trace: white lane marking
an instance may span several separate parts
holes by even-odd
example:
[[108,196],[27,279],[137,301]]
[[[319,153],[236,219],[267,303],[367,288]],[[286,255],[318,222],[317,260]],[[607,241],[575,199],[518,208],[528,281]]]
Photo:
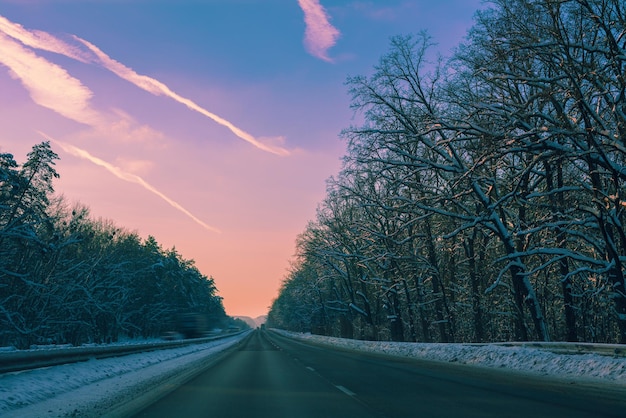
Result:
[[315,372],[315,369],[309,366],[307,366],[306,369],[311,370],[309,371]]
[[339,385],[335,385],[338,389],[346,394],[346,395],[351,396],[356,396],[356,394],[343,386]]

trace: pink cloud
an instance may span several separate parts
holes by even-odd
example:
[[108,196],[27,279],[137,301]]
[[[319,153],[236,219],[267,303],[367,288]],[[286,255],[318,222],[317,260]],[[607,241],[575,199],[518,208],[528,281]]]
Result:
[[137,184],[156,195],[165,201],[170,205],[184,214],[201,226],[209,231],[220,233],[220,230],[207,224],[195,216],[181,205],[164,194],[147,182],[140,176],[130,173],[99,158],[92,155],[87,151],[67,143],[53,139],[51,137],[40,132],[41,135],[51,140],[62,148],[66,152],[79,158],[87,160],[105,169],[118,178],[125,181]]
[[30,30],[25,29],[22,25],[12,22],[0,15],[0,31],[29,47],[48,51],[63,55],[85,63],[92,61],[92,57],[74,46],[70,45],[54,36],[42,31]]
[[110,108],[111,115],[107,117],[106,123],[101,124],[86,132],[82,132],[80,136],[80,140],[98,140],[102,138],[107,138],[110,142],[125,143],[136,143],[149,144],[152,146],[161,146],[166,139],[164,134],[148,125],[140,123],[134,118],[123,110],[116,108]]
[[[98,62],[107,69],[138,87],[155,95],[164,95],[209,118],[221,125],[226,127],[237,136],[261,150],[283,156],[291,154],[288,150],[274,144],[283,140],[279,138],[258,139],[227,120],[201,107],[191,100],[181,96],[174,92],[165,84],[153,78],[140,74],[111,58],[97,47],[89,42],[76,36],[73,37],[89,49],[88,53],[45,32],[29,30],[0,16],[0,35],[4,34],[4,49],[13,54],[8,57],[0,57],[0,63],[7,65],[29,90],[33,99],[37,103],[43,106],[48,107],[69,118],[85,123],[89,123],[82,118],[77,109],[64,106],[54,106],[54,100],[50,100],[56,91],[54,82],[60,82],[70,87],[70,92],[79,95],[79,81],[70,77],[65,70],[25,49],[18,44],[9,40],[12,38],[29,47],[48,51],[64,55],[84,63]],[[45,67],[50,68],[53,82],[48,89],[35,74],[29,74],[36,66],[39,75]],[[61,105],[69,105],[70,97]],[[18,56],[24,58],[20,60],[11,59]],[[28,63],[20,66],[20,61]],[[84,92],[89,90],[83,86]]]
[[116,164],[122,169],[127,172],[139,175],[140,174],[145,174],[153,170],[155,166],[155,162],[143,159],[131,159],[123,157],[116,157]]
[[278,146],[274,146],[260,140],[236,126],[229,121],[201,107],[191,100],[181,96],[173,91],[165,84],[153,78],[139,74],[130,68],[119,62],[114,60],[94,45],[87,41],[75,36],[75,39],[82,43],[96,55],[103,66],[121,78],[126,80],[138,87],[155,95],[164,95],[209,118],[221,125],[226,127],[237,136],[261,150],[280,155],[289,155],[289,151],[284,148]]
[[67,118],[84,124],[91,125],[97,124],[100,118],[98,114],[90,108],[89,102],[93,93],[77,79],[73,77],[63,68],[33,53],[0,32],[0,63],[9,68],[11,76],[19,80],[29,93],[35,103],[52,110]]
[[329,17],[323,7],[318,0],[297,0],[304,13],[306,27],[304,43],[307,50],[310,54],[325,61],[332,62],[332,60],[328,55],[327,51],[335,44],[340,35],[339,31],[329,23]]
[[[30,49],[15,41],[20,39],[4,35],[0,20],[0,64],[7,67],[12,78],[19,80],[36,104],[49,109],[66,118],[94,128],[83,136],[102,136],[120,141],[146,141],[156,139],[162,139],[163,135],[148,126],[140,125],[131,117],[121,110],[113,109],[111,114],[100,112],[91,107],[92,91],[79,80],[70,75],[65,69],[38,55]],[[51,48],[42,48],[47,50]]]
[[[73,47],[44,32],[28,31],[19,25],[10,22],[0,16],[0,64],[8,67],[10,75],[21,82],[35,103],[52,110],[68,119],[85,124],[92,128],[88,134],[118,138],[143,138],[147,139],[160,138],[161,134],[147,126],[137,126],[130,116],[121,111],[114,111],[117,118],[94,110],[89,103],[94,93],[77,79],[73,77],[63,68],[36,54],[31,48],[44,50],[64,55],[86,63],[98,61],[99,56],[85,54]],[[139,176],[96,157],[86,151],[68,143],[51,139],[66,152],[104,168],[117,177],[125,181],[137,184],[156,195],[209,231],[220,232],[217,228],[210,226],[195,216],[178,203],[164,194]],[[138,171],[149,169],[151,165],[149,161],[129,160],[121,160],[128,169]]]
[[392,21],[397,18],[397,15],[401,12],[397,8],[391,7],[379,7],[369,0],[368,2],[355,2],[350,6],[357,12],[359,12],[374,20],[381,20]]

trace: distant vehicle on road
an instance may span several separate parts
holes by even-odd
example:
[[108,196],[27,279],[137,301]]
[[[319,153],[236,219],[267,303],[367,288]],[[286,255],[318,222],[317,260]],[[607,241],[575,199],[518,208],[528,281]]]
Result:
[[186,313],[177,315],[177,320],[176,331],[183,335],[185,339],[206,337],[209,332],[208,325],[208,319],[206,315],[195,313]]

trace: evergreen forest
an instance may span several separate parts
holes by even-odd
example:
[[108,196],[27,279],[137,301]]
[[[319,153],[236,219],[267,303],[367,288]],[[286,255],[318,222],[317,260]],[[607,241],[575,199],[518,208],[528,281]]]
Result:
[[54,180],[59,177],[55,169],[57,155],[47,141],[34,146],[21,166],[10,153],[0,153],[0,346],[30,347],[34,344],[60,344],[109,343],[124,338],[142,338],[157,337],[170,329],[178,314],[192,313],[208,319],[210,327],[223,327],[237,321],[227,317],[213,280],[201,274],[192,260],[186,260],[174,249],[163,249],[152,235],[145,240],[107,220],[91,218],[87,207],[79,204],[70,204],[62,197],[54,194]]

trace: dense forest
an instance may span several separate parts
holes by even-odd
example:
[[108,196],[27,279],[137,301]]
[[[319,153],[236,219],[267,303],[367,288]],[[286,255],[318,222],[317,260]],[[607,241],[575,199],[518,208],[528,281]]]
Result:
[[626,343],[626,292],[625,288],[626,236],[624,225],[626,206],[626,10],[623,0],[494,0],[476,14],[474,25],[450,58],[438,57],[433,51],[434,42],[426,33],[391,38],[390,48],[368,76],[349,77],[347,83],[358,122],[341,133],[347,148],[340,174],[328,180],[326,197],[319,205],[316,217],[298,237],[296,257],[269,314],[268,326],[360,339],[435,342],[459,342],[555,340]]
[[114,225],[111,221],[90,218],[88,208],[79,204],[69,205],[63,197],[54,195],[53,182],[58,176],[54,164],[58,158],[47,141],[33,147],[21,167],[10,153],[0,153],[0,346],[12,345],[23,349],[35,344],[66,343],[77,345],[88,342],[114,342],[120,338],[155,337],[166,331],[181,313],[201,314],[208,319],[213,327],[226,326],[232,319],[227,317],[213,280],[202,275],[191,260],[186,260],[174,249],[164,250],[152,236],[145,239]]

